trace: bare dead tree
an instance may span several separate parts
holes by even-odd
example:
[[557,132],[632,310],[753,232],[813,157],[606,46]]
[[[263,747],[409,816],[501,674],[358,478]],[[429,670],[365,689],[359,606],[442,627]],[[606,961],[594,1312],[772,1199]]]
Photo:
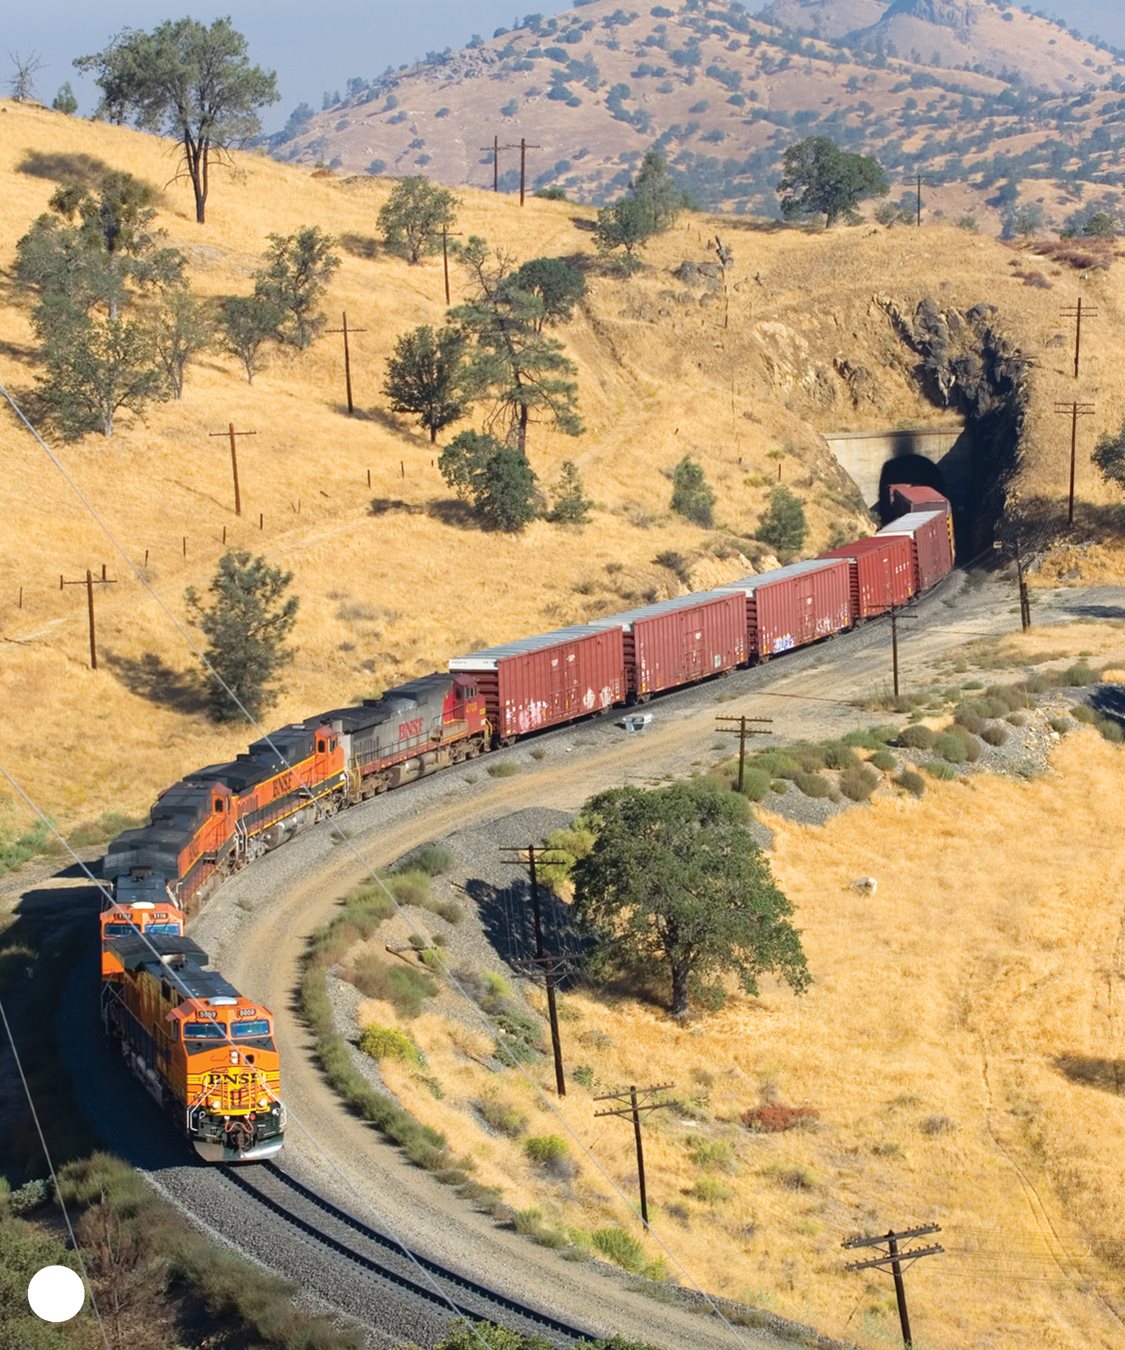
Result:
[[8,56],[14,68],[14,73],[9,79],[8,86],[13,100],[19,102],[32,101],[35,97],[35,76],[43,67],[44,63],[41,53],[33,51],[24,56],[18,49],[14,52],[9,48]]

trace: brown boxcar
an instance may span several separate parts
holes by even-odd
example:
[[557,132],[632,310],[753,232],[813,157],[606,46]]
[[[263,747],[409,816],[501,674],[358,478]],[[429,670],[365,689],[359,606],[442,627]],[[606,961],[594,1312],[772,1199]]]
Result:
[[740,592],[745,598],[748,639],[751,659],[763,660],[774,654],[810,643],[848,628],[853,622],[850,594],[850,565],[843,559],[811,559],[736,581],[715,589]]
[[592,628],[618,628],[622,631],[627,694],[632,701],[642,701],[655,693],[685,685],[743,664],[748,658],[744,600],[735,592],[705,592],[680,597],[589,621]]
[[457,657],[449,662],[450,672],[474,674],[491,725],[493,741],[505,742],[524,734],[580,718],[626,701],[626,683],[622,629],[577,625]]
[[950,517],[943,511],[915,512],[900,518],[878,532],[880,537],[904,535],[911,539],[914,553],[915,583],[918,592],[926,591],[952,571],[953,555]]
[[822,554],[821,558],[844,559],[849,563],[852,612],[857,619],[865,619],[886,612],[891,606],[904,604],[915,594],[915,574],[912,545],[908,537],[899,534],[861,539]]
[[892,484],[889,488],[889,503],[894,517],[921,511],[942,510],[949,512],[949,500],[935,488],[922,485],[904,484]]

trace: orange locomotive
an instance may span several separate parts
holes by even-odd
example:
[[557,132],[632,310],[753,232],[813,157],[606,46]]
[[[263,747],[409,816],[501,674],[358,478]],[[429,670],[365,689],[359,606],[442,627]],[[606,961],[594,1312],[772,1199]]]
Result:
[[[103,947],[102,1011],[107,1033],[119,1042],[127,1062],[161,1106],[174,1116],[202,1159],[217,1162],[258,1162],[277,1155],[283,1145],[285,1112],[280,1095],[280,1070],[271,1011],[245,998],[216,971],[207,969],[207,954],[190,938],[149,929],[129,936],[108,936]],[[113,909],[103,912],[103,931],[114,926]]]

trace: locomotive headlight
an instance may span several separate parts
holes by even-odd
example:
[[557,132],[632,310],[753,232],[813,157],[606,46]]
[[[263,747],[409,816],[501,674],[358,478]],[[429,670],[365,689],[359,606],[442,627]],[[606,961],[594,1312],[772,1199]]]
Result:
[[218,1111],[221,1107],[221,1100],[217,1098],[212,1098],[209,1103],[211,1110]]
[[233,1064],[237,1064],[239,1061],[238,1051],[232,1050],[230,1053],[230,1062]]
[[263,1108],[267,1107],[268,1100],[266,1096],[262,1095],[257,1099],[257,1103],[258,1107]]

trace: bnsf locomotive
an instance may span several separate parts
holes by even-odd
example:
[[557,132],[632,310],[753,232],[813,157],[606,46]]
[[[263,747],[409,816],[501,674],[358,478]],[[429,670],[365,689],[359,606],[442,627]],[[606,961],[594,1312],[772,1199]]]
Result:
[[184,920],[223,878],[316,821],[389,789],[536,732],[687,685],[839,633],[931,589],[953,568],[953,538],[949,502],[933,489],[899,485],[889,490],[898,517],[877,534],[821,556],[696,593],[451,659],[447,672],[416,679],[373,700],[319,714],[258,740],[233,761],[197,770],[159,796],[147,826],[122,833],[108,848],[102,870],[113,885],[114,905],[103,914],[103,1006],[106,1023],[152,1091],[181,1115],[185,1131],[203,1156],[220,1160],[261,1158],[280,1148],[283,1118],[271,1016],[205,968],[206,954],[182,935]]

